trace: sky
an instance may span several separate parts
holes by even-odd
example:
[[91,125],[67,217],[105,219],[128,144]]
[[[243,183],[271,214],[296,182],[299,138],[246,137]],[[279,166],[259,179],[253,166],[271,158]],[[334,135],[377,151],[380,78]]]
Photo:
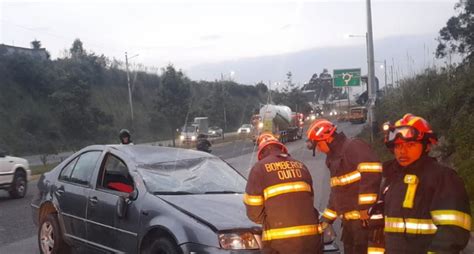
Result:
[[[348,34],[363,35],[366,31],[366,0],[352,1],[332,0],[323,1],[271,0],[216,0],[192,1],[188,0],[158,1],[75,1],[20,1],[0,0],[0,43],[28,48],[33,39],[41,40],[42,44],[51,54],[53,58],[64,56],[64,50],[69,48],[76,37],[81,39],[86,50],[123,60],[126,52],[135,58],[131,60],[149,66],[161,67],[170,63],[184,69],[203,64],[254,57],[283,54],[314,48],[358,45],[366,43],[363,37],[349,38]],[[372,5],[374,40],[379,40],[384,38],[402,35],[431,35],[435,38],[448,19],[455,14],[454,8],[455,0],[407,1],[396,1],[372,0]]]

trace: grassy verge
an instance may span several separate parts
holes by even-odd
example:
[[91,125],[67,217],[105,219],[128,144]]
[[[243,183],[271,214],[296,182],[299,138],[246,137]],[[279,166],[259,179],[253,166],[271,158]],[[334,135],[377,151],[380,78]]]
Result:
[[53,163],[51,164],[42,165],[32,166],[30,168],[32,176],[33,175],[40,175],[44,173],[49,171],[59,164],[60,163]]

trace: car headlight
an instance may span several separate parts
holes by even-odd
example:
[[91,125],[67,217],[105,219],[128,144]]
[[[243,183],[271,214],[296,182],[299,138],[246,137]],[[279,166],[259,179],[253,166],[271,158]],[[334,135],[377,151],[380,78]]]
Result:
[[315,120],[316,117],[313,115],[311,116],[311,120]]
[[231,233],[219,234],[219,242],[222,248],[225,249],[259,249],[259,245],[256,238],[255,237],[252,233],[248,232],[245,232],[241,233]]
[[191,138],[192,141],[196,140],[196,136],[193,135]]
[[216,131],[211,131],[212,134],[216,134]]
[[330,116],[334,115],[333,114],[333,112],[330,112]]
[[334,111],[334,115],[337,115],[339,113],[335,112]]
[[185,139],[184,135],[180,135],[180,140],[184,140]]

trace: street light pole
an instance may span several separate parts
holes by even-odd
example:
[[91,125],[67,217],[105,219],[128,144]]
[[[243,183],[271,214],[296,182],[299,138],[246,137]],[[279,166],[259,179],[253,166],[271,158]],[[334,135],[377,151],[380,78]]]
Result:
[[129,98],[129,102],[131,113],[131,120],[133,124],[134,116],[133,111],[132,96],[131,91],[130,76],[129,72],[128,57],[127,52],[125,52],[126,68],[127,80],[128,88]]
[[[129,98],[129,102],[131,113],[131,118],[132,124],[133,126],[134,115],[132,99],[132,94],[130,80],[129,67],[128,60],[129,60],[127,52],[125,52],[126,68],[127,79]],[[131,57],[129,58],[131,59],[139,55],[137,54]]]
[[368,109],[371,132],[371,141],[374,142],[374,134],[376,126],[376,121],[374,112],[375,100],[376,98],[374,89],[376,89],[375,84],[374,56],[373,37],[372,25],[371,8],[371,0],[366,0],[367,14],[367,36],[368,70],[368,83],[369,81],[368,89],[368,93],[369,111]]

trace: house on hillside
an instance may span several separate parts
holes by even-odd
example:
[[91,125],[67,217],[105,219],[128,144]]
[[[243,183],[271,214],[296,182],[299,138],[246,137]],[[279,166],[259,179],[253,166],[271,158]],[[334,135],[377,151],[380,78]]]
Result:
[[1,44],[0,45],[0,54],[12,55],[16,54],[20,54],[27,55],[38,58],[43,60],[47,60],[49,58],[49,54],[46,50],[45,48],[34,49],[30,48],[26,48]]

